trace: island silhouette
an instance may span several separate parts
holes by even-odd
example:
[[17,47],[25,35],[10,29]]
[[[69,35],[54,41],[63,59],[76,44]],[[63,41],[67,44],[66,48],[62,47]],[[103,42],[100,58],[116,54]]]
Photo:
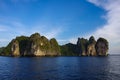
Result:
[[76,44],[68,43],[64,45],[59,45],[56,39],[54,38],[50,39],[50,40],[45,37],[46,36],[42,36],[38,33],[35,33],[30,36],[31,37],[25,36],[21,36],[17,37],[14,39],[5,47],[0,48],[0,55],[3,56],[106,56],[108,55],[108,51],[109,47],[108,42],[105,38],[101,38],[101,37],[96,41],[94,37],[92,35],[89,39],[89,40],[82,38],[78,38],[78,40]]

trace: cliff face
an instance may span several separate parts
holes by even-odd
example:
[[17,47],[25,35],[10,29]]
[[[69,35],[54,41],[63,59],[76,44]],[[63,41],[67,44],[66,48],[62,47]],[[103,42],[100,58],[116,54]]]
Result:
[[96,56],[97,55],[96,52],[95,46],[96,42],[93,36],[92,35],[89,39],[89,41],[87,47],[87,55],[90,56]]
[[96,56],[96,53],[95,44],[90,44],[89,46],[88,44],[87,51],[87,55],[90,56]]
[[59,47],[57,42],[55,38],[52,38],[50,41],[50,45],[51,51],[49,51],[53,54],[50,55],[61,55],[60,52],[60,47]]
[[97,41],[97,43],[93,36],[92,35],[89,39],[89,40],[82,38],[78,38],[77,44],[73,44],[69,43],[70,44],[63,45],[59,48],[61,48],[61,52],[63,55],[67,55],[72,53],[72,55],[81,56],[107,56],[108,54],[108,44],[107,40],[103,38],[99,38]]
[[49,40],[45,37],[44,36],[40,36],[40,34],[38,33],[34,33],[36,34],[33,34],[29,37],[24,36],[16,37],[16,39],[12,40],[9,44],[4,50],[3,52],[6,53],[3,55],[9,54],[7,55],[14,56],[56,56],[60,55],[60,51],[59,46],[56,40],[57,39],[52,38],[54,39]]
[[96,45],[96,49],[97,55],[101,56],[105,56],[108,55],[108,41],[107,40],[103,38],[99,38],[97,41]]
[[11,48],[11,52],[12,54],[10,55],[15,56],[19,56],[20,55],[19,46],[19,42],[17,40],[13,40],[12,43]]
[[36,34],[33,34],[29,37],[23,36],[17,37],[10,42],[7,47],[1,48],[0,51],[0,55],[13,56],[61,56],[59,55],[64,56],[107,56],[108,54],[108,41],[106,39],[102,38],[100,38],[96,41],[92,35],[89,39],[89,40],[82,38],[78,38],[78,40],[76,44],[69,43],[61,46],[59,46],[55,38],[53,38],[49,40],[45,37],[40,35],[39,33],[34,33]]
[[80,55],[84,56],[87,55],[87,46],[88,40],[83,38],[78,38],[77,45],[79,55]]

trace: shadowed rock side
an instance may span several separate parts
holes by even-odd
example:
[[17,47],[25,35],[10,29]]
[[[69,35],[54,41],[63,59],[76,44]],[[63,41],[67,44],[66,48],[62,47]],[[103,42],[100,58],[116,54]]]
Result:
[[41,37],[39,33],[34,33],[36,34],[33,34],[29,37],[24,36],[16,37],[17,38],[13,40],[7,45],[9,46],[5,47],[2,53],[2,55],[15,56],[58,56],[60,55],[60,51],[59,46],[56,40],[55,38],[54,40],[54,38],[49,41],[46,37],[42,36]]
[[78,38],[77,45],[78,50],[77,48],[78,52],[78,53],[80,56],[84,56],[87,55],[87,48],[88,40],[83,38]]
[[108,54],[108,41],[107,40],[103,38],[99,38],[97,41],[97,43],[95,40],[93,36],[92,35],[89,39],[89,40],[82,38],[78,38],[77,44],[73,44],[71,43],[64,45],[60,46],[61,50],[61,55],[77,56],[107,56]]
[[108,55],[108,41],[107,40],[103,38],[99,38],[97,41],[96,46],[95,44],[97,55],[101,56],[105,56]]

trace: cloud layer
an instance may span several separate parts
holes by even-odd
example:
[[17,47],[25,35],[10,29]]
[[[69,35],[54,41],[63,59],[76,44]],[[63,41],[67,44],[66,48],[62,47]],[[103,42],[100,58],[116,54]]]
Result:
[[102,8],[107,12],[105,16],[104,14],[104,18],[105,18],[107,23],[103,26],[99,26],[101,27],[99,28],[94,32],[89,35],[93,35],[97,38],[99,37],[103,37],[107,39],[108,39],[110,47],[110,51],[109,49],[110,54],[116,54],[120,53],[120,0],[88,0],[89,2],[94,4],[94,5]]

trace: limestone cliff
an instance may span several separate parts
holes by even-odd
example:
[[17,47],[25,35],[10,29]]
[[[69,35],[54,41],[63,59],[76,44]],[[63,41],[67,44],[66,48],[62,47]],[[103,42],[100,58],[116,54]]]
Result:
[[34,33],[36,34],[33,34],[29,37],[24,36],[16,37],[16,39],[13,39],[4,50],[5,56],[7,52],[8,55],[17,56],[56,56],[60,55],[60,51],[59,46],[56,40],[57,39],[53,39],[49,40],[45,37],[40,35],[39,33]]
[[62,55],[67,55],[71,56],[69,55],[74,56],[107,56],[108,54],[108,46],[109,48],[107,40],[103,38],[99,38],[97,41],[97,43],[95,40],[93,36],[92,35],[89,39],[89,40],[82,38],[78,38],[77,44],[73,44],[71,43],[60,46]]
[[83,55],[81,56],[86,56],[87,55],[87,51],[85,50],[87,50],[87,46],[88,40],[83,38],[78,38],[77,44],[78,52],[80,56]]
[[49,40],[44,36],[42,36],[38,33],[34,33],[36,34],[32,34],[30,37],[24,36],[17,37],[10,42],[7,46],[8,47],[2,48],[0,50],[0,55],[13,56],[107,56],[108,54],[108,48],[109,50],[108,41],[106,39],[102,38],[100,38],[96,41],[92,35],[89,39],[89,40],[82,38],[78,38],[78,40],[76,44],[69,43],[61,46],[58,45],[58,43],[55,38],[53,38]]
[[19,42],[17,40],[13,40],[12,43],[11,48],[11,52],[12,54],[10,55],[15,56],[19,56],[20,55],[19,46]]
[[60,49],[57,42],[55,38],[53,38],[50,40],[50,45],[51,49],[50,53],[51,51],[51,55],[62,55],[60,53]]
[[105,56],[108,55],[108,41],[107,40],[103,38],[99,38],[97,41],[96,45],[96,49],[97,55],[101,56]]
[[96,53],[95,44],[89,44],[87,48],[87,55],[90,56],[96,56]]
[[95,46],[96,42],[93,36],[92,35],[89,39],[89,41],[87,47],[87,55],[90,56],[96,56],[97,55],[96,52]]

